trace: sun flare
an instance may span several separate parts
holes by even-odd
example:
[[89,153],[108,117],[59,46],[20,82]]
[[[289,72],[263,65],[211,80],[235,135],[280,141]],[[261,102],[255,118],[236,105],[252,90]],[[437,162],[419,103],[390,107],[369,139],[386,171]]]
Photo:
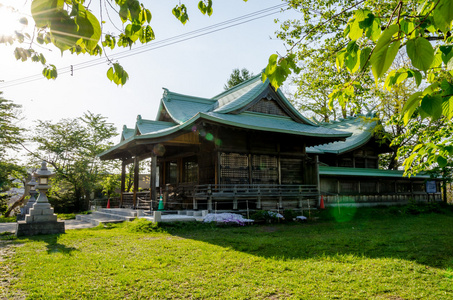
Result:
[[21,23],[22,16],[18,10],[10,6],[0,4],[0,36],[10,36],[14,35],[15,31],[20,31],[23,29],[25,24]]

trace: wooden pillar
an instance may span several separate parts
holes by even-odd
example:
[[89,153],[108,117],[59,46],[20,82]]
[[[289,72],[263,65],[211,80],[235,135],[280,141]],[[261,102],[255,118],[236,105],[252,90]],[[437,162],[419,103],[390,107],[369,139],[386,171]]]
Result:
[[122,207],[123,203],[123,193],[125,192],[125,188],[126,170],[126,160],[124,160],[122,161],[121,182],[121,186],[120,191],[121,189],[120,196],[120,208]]
[[137,194],[139,186],[139,159],[137,155],[134,158],[134,175],[133,194],[133,208],[136,208],[137,200]]
[[208,186],[207,193],[207,198],[208,196],[207,202],[207,208],[209,212],[211,212],[213,208],[212,207],[212,188],[210,183]]
[[151,168],[150,181],[151,201],[151,206],[156,203],[157,203],[157,186],[156,182],[157,176],[157,156],[153,153],[151,157]]

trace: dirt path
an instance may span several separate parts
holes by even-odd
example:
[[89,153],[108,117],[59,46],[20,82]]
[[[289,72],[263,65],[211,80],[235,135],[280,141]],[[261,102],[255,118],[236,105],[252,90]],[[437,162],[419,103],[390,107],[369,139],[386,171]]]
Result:
[[7,264],[6,260],[14,255],[14,248],[18,246],[10,241],[0,240],[0,299],[9,299],[7,300],[14,299],[12,300],[27,299],[24,293],[20,291],[12,289],[14,282],[18,279],[15,275],[11,266]]

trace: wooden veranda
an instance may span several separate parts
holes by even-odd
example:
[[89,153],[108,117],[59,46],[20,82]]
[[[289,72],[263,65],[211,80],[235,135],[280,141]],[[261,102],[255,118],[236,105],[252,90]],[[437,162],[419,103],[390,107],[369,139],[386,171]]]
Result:
[[[279,185],[257,184],[225,184],[221,185],[211,184],[199,185],[183,184],[175,187],[167,185],[162,194],[165,208],[169,210],[221,210],[260,209],[275,210],[305,208],[310,208],[318,205],[319,193],[316,185]],[[153,210],[157,209],[158,205],[158,201],[151,200],[151,192],[123,193],[120,207],[137,208]]]

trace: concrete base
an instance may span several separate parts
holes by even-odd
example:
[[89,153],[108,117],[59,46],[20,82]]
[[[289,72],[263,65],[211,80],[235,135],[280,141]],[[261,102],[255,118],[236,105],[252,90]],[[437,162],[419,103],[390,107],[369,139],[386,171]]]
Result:
[[39,222],[27,223],[24,221],[18,221],[16,229],[16,236],[28,236],[48,234],[56,234],[65,233],[65,224],[63,221],[47,222]]

